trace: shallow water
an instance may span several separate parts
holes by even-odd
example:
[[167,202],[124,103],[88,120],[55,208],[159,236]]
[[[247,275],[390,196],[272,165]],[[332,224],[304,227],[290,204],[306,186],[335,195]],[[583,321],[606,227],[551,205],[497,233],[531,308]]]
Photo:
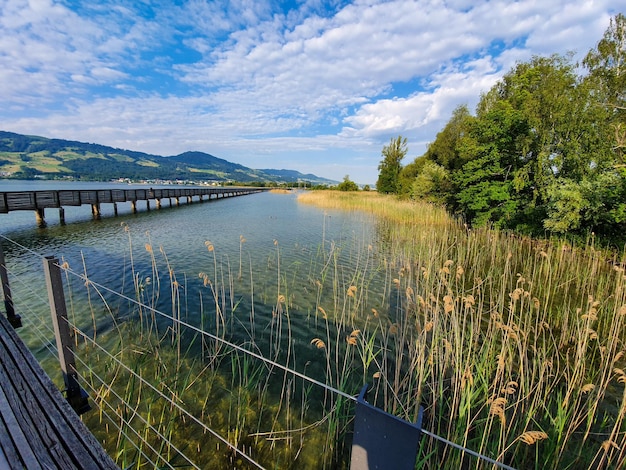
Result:
[[[376,224],[371,217],[363,214],[323,210],[297,202],[297,193],[282,194],[266,193],[188,204],[147,211],[139,204],[139,212],[133,215],[129,205],[118,204],[119,214],[114,217],[112,207],[102,206],[102,219],[93,221],[89,206],[65,209],[66,225],[61,225],[54,210],[46,210],[47,228],[37,228],[32,211],[0,214],[0,234],[16,242],[3,244],[17,310],[26,320],[20,334],[42,362],[54,370],[54,337],[50,328],[40,257],[52,255],[67,263],[72,273],[65,278],[71,320],[84,334],[97,338],[113,355],[122,341],[127,348],[146,349],[144,332],[158,324],[160,339],[168,336],[172,316],[238,344],[245,344],[264,356],[340,388],[347,386],[355,394],[363,382],[341,383],[342,357],[347,352],[345,339],[373,307],[382,312],[387,307],[382,288],[384,272],[378,264]],[[108,188],[104,183],[10,182],[0,182],[0,190]],[[193,332],[180,330],[185,361],[203,361],[211,354],[210,341],[200,341]],[[322,418],[330,403],[322,390],[307,390],[312,403],[298,409],[306,423]],[[296,385],[280,374],[266,385],[269,395],[276,394],[280,404],[287,390],[302,397],[306,384]],[[338,364],[332,364],[332,378],[323,352],[310,343],[314,338],[337,339]],[[133,334],[123,337],[115,331],[129,319],[141,320],[134,347]],[[162,318],[98,286],[106,287],[133,299],[140,295],[143,302],[163,313]],[[301,454],[299,465],[316,467],[317,450],[307,447]],[[265,414],[273,405],[281,416],[269,427],[288,424],[287,406],[264,404]],[[251,386],[240,376],[230,379],[237,390]],[[319,447],[326,438],[326,431],[308,438]],[[354,283],[369,289],[346,296],[346,292]],[[164,374],[152,363],[147,372],[152,375]],[[257,423],[250,432],[268,430]],[[93,284],[85,290],[85,272]],[[251,368],[259,372],[263,366],[257,363]],[[178,358],[176,351],[161,354]],[[228,399],[215,407],[223,406],[230,407]],[[264,378],[256,377],[258,388]],[[193,406],[195,414],[205,411]],[[200,390],[208,386],[201,379]],[[95,361],[92,350],[88,358]]]

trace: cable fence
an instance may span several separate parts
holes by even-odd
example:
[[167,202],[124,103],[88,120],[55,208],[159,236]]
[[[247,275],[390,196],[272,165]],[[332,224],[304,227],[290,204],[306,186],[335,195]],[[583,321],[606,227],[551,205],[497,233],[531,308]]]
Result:
[[[199,309],[189,307],[188,280],[178,280],[171,267],[150,266],[147,275],[132,268],[116,287],[94,281],[85,263],[81,272],[63,260],[51,262],[62,273],[66,312],[62,319],[71,333],[70,350],[75,361],[67,372],[86,390],[95,409],[82,415],[88,426],[121,468],[349,468],[353,439],[353,427],[362,385],[369,380],[371,403],[386,403],[409,423],[414,423],[422,413],[419,403],[410,405],[377,383],[394,379],[371,374],[371,369],[383,370],[382,357],[372,349],[373,339],[364,337],[356,325],[348,330],[335,326],[321,310],[309,321],[315,325],[315,334],[301,332],[292,322],[287,300],[280,292],[267,310],[242,308],[242,302],[228,291],[233,278],[216,268],[211,274],[199,274],[208,295],[199,294]],[[9,268],[13,303],[25,323],[19,332],[60,388],[58,369],[49,358],[61,359],[52,339],[56,330],[49,325],[50,309],[41,272]],[[430,469],[428,461],[458,451],[466,463],[473,459],[475,468],[512,468],[494,457],[477,453],[421,427],[424,443],[416,450],[421,467]],[[46,258],[0,235],[4,243],[42,263]]]

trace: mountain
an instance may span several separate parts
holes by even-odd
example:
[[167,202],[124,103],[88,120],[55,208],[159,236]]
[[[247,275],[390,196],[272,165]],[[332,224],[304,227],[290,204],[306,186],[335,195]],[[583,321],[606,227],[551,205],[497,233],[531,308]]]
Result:
[[[277,180],[294,181],[302,180],[307,181],[314,181],[320,178],[312,174],[302,174],[296,171],[283,169],[279,170],[275,169],[263,169],[259,171],[265,174],[269,175],[273,177]],[[336,184],[336,181],[330,182],[329,180],[325,180],[330,184]]]
[[162,156],[104,146],[104,145],[18,134],[0,130],[0,178],[45,178],[54,179],[69,178],[93,181],[105,181],[122,178],[137,180],[180,180],[202,182],[223,182],[232,181],[244,183],[289,183],[305,181],[315,184],[333,184],[337,182],[309,174],[305,175],[294,170],[251,169],[239,164],[233,163],[206,153],[190,151],[174,156]]

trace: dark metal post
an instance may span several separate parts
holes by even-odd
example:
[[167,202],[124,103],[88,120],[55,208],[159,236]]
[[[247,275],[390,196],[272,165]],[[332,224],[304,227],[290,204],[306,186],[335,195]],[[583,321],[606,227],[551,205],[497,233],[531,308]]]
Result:
[[43,261],[51,313],[55,334],[60,363],[66,387],[66,397],[69,403],[79,415],[87,411],[91,408],[88,402],[88,395],[81,388],[78,382],[78,375],[76,371],[75,361],[67,315],[61,272],[58,261],[54,256],[48,256]]
[[18,328],[22,326],[21,317],[15,314],[14,306],[11,293],[5,261],[2,243],[0,243],[0,281],[2,286],[5,308],[8,321],[14,328]]
[[417,423],[412,423],[387,413],[367,402],[366,397],[368,385],[366,383],[361,391],[356,404],[351,462],[350,470],[360,470],[379,469],[414,470],[420,441],[423,409],[419,408]]

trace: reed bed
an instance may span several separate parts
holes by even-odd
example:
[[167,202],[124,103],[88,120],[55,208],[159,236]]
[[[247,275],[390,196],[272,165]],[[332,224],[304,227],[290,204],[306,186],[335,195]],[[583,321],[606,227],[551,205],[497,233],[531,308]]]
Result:
[[[359,335],[360,351],[376,365],[376,396],[381,407],[408,420],[415,420],[419,403],[425,407],[424,428],[480,453],[518,468],[622,468],[626,462],[624,345],[626,306],[623,256],[596,248],[592,237],[585,247],[576,247],[563,240],[536,240],[484,228],[471,231],[433,206],[399,201],[379,195],[359,195],[323,194],[304,194],[300,200],[327,207],[372,210],[381,218],[380,227],[390,246],[386,261],[391,302],[387,312],[373,311]],[[433,441],[424,440],[421,450],[421,468],[438,468],[444,461],[446,467],[480,468],[487,465]]]
[[[188,466],[187,457],[201,468],[254,468],[242,456],[215,438],[195,419],[226,437],[237,448],[269,468],[349,468],[353,403],[330,388],[355,396],[365,382],[371,384],[370,400],[386,411],[413,422],[424,406],[423,428],[453,442],[516,468],[622,468],[626,463],[626,366],[625,361],[626,283],[623,254],[608,253],[595,245],[593,237],[582,248],[561,240],[536,240],[485,228],[471,230],[435,206],[404,201],[370,192],[349,193],[323,191],[300,193],[299,202],[320,205],[331,213],[338,210],[373,214],[375,232],[331,241],[322,233],[320,246],[294,261],[279,240],[260,258],[249,252],[242,234],[236,253],[223,253],[209,240],[197,248],[205,267],[198,273],[178,273],[170,263],[166,251],[147,235],[133,233],[130,226],[122,292],[141,304],[100,292],[90,280],[87,266],[76,267],[81,274],[67,277],[72,324],[79,325],[79,354],[90,367],[83,374],[100,409],[111,412],[88,415],[87,422],[122,468]],[[416,468],[493,468],[490,464],[424,435]],[[219,341],[226,340],[329,385],[321,388]],[[197,330],[187,329],[181,322],[192,324]]]

